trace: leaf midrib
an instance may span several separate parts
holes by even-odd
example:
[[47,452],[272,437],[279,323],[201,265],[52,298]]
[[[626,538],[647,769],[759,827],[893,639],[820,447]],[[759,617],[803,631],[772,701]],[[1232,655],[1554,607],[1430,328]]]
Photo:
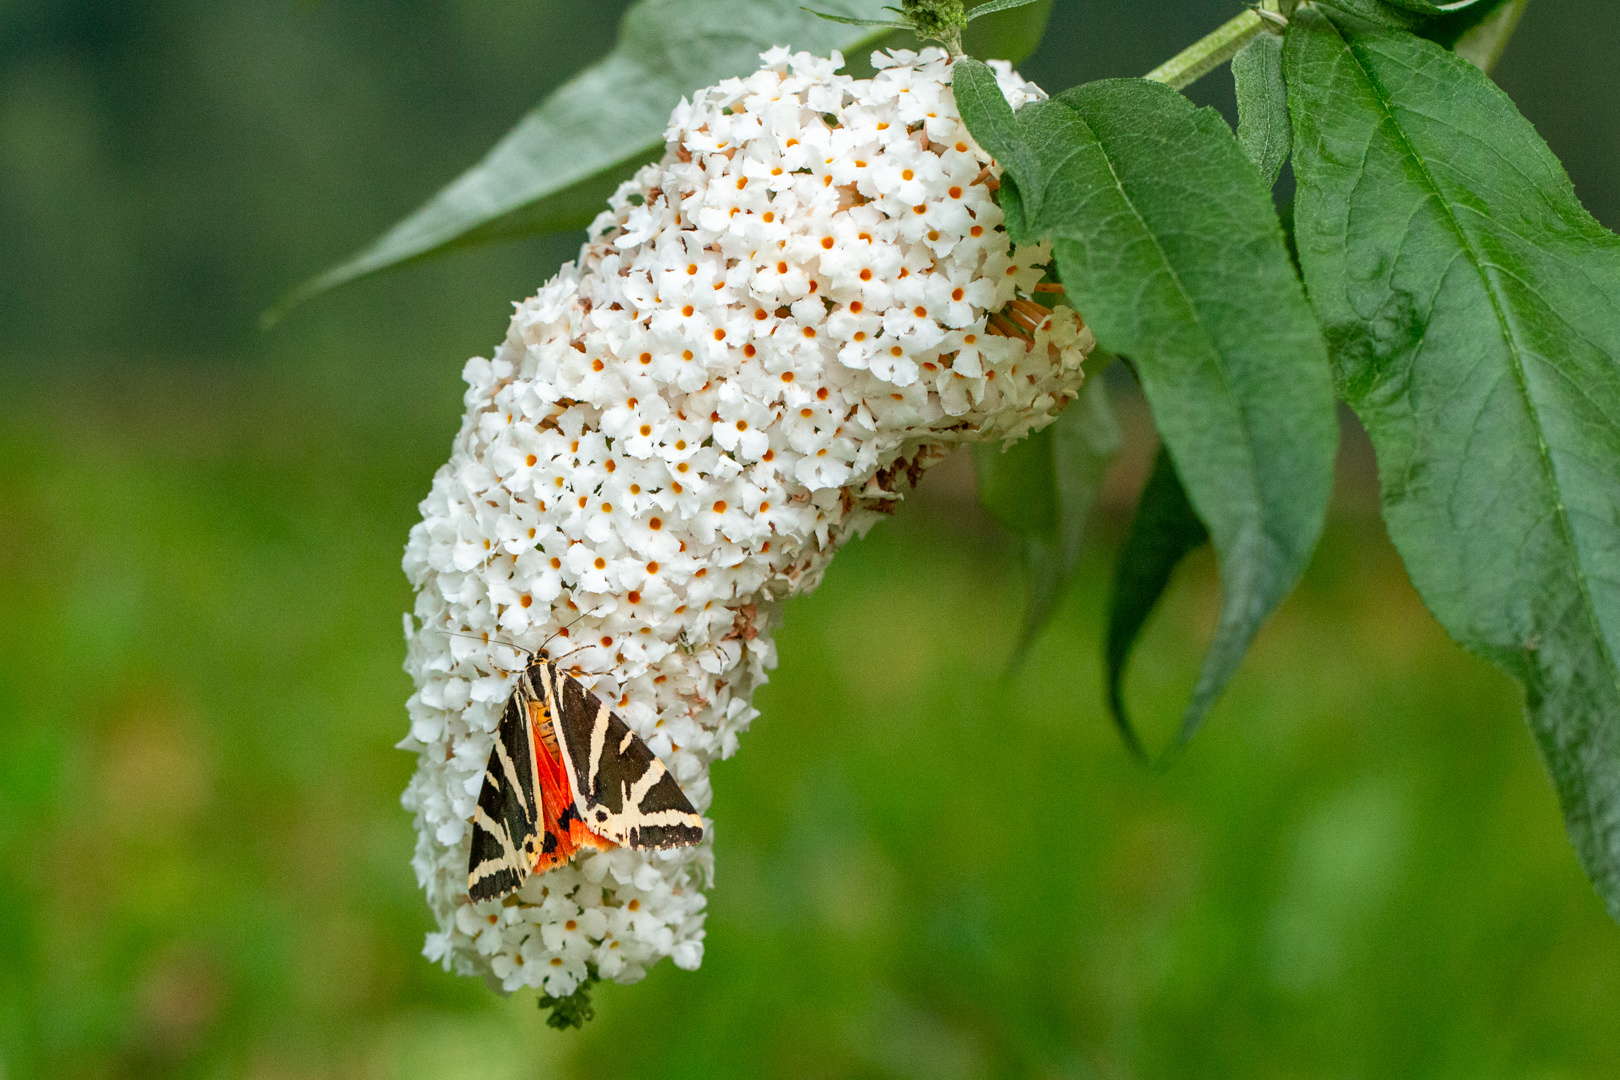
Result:
[[[1553,492],[1554,516],[1574,568],[1581,604],[1610,679],[1611,688],[1620,691],[1620,671],[1598,619],[1587,580],[1587,576],[1562,497],[1556,465],[1552,460],[1539,413],[1528,387],[1521,351],[1483,258],[1476,249],[1424,159],[1414,147],[1390,105],[1388,92],[1364,60],[1365,47],[1350,41],[1334,25],[1334,30],[1369,86],[1373,89],[1378,112],[1391,126],[1425,186],[1440,207],[1484,289],[1508,351],[1509,364],[1536,434],[1537,454],[1543,475]],[[1595,810],[1583,782],[1582,799],[1595,821]]]

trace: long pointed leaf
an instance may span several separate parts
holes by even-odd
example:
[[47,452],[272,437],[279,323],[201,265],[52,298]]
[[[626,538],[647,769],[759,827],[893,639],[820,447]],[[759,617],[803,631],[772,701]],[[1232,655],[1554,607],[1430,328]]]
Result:
[[1020,537],[1051,542],[1056,540],[1058,528],[1058,499],[1052,452],[1053,432],[1049,426],[1006,447],[993,443],[974,445],[977,488],[981,503],[1001,525]]
[[1296,235],[1311,299],[1330,337],[1339,391],[1358,412],[1376,447],[1387,526],[1425,603],[1455,638],[1524,683],[1530,721],[1551,771],[1576,851],[1613,915],[1620,919],[1620,420],[1620,240],[1586,214],[1560,164],[1508,98],[1478,69],[1436,44],[1396,31],[1346,24],[1303,10],[1288,34],[1286,63],[1295,128]]
[[1025,538],[1024,559],[1029,598],[1022,630],[1010,663],[1017,664],[1025,655],[1067,594],[1081,557],[1086,527],[1105,473],[1121,445],[1122,437],[1098,363],[1077,399],[1050,428],[1052,469],[1055,486],[1057,516],[1053,536]]
[[1139,79],[1094,83],[1012,114],[983,67],[964,60],[955,69],[963,115],[976,138],[1003,162],[1019,209],[1008,220],[1017,239],[1050,238],[1067,294],[1094,329],[1101,347],[1133,358],[1163,439],[1195,509],[1212,534],[1221,569],[1222,613],[1178,739],[1188,739],[1233,672],[1262,621],[1296,583],[1316,543],[1329,495],[1337,436],[1326,350],[1288,257],[1269,193],[1217,112],[1197,109],[1174,90]]
[[880,27],[892,29],[896,28],[905,29],[911,24],[892,19],[873,19],[842,16],[817,10],[813,8],[801,5],[801,9],[823,19],[845,25],[861,27]]
[[1185,556],[1205,543],[1210,535],[1189,502],[1168,454],[1161,446],[1150,477],[1144,487],[1125,542],[1118,557],[1109,609],[1105,648],[1106,679],[1108,703],[1123,740],[1134,755],[1145,759],[1145,752],[1124,704],[1124,682],[1129,658],[1142,628],[1169,584],[1173,572]]
[[1454,4],[1435,4],[1425,0],[1316,0],[1316,6],[1386,27],[1410,30],[1446,47],[1459,46],[1459,51],[1487,71],[1494,60],[1488,53],[1482,58],[1471,54],[1477,51],[1473,44],[1464,45],[1463,39],[1492,23],[1498,23],[1495,33],[1487,29],[1483,33],[1498,38],[1486,47],[1500,46],[1509,37],[1526,0],[1468,0]]
[[968,11],[967,20],[971,22],[983,16],[1032,5],[1040,0],[987,0]]
[[1015,657],[1025,654],[1067,593],[1080,559],[1086,527],[1105,473],[1122,444],[1122,435],[1109,398],[1106,383],[1100,376],[1104,366],[1093,353],[1087,381],[1078,400],[1072,403],[1052,426],[1052,454],[1058,512],[1056,535],[1051,543],[1036,541],[1029,544],[1025,554],[1030,584],[1029,606]]
[[1121,445],[1121,435],[1101,373],[1112,358],[1094,353],[1087,364],[1087,378],[1080,395],[1053,424],[1005,449],[983,443],[974,447],[981,502],[999,522],[1019,536],[1029,596],[1023,627],[1009,664],[1017,665],[1067,593],[1079,562],[1085,529],[1105,471]]
[[1230,61],[1235,84],[1239,116],[1237,139],[1268,185],[1274,185],[1291,151],[1292,130],[1287,107],[1287,94],[1282,65],[1282,39],[1273,33],[1262,33]]

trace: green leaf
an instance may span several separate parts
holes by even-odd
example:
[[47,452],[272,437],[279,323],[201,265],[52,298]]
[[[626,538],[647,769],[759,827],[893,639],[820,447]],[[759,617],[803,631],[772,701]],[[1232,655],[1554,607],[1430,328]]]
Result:
[[[1436,4],[1426,0],[1316,0],[1318,6],[1330,9],[1386,27],[1408,29],[1449,48],[1455,46],[1478,51],[1479,44],[1464,44],[1471,34],[1494,23],[1498,24],[1495,33],[1489,33],[1488,43],[1499,55],[1527,0],[1473,0],[1452,4]],[[1487,69],[1489,64],[1477,64]]]
[[1417,30],[1432,21],[1432,13],[1423,13],[1396,6],[1388,0],[1316,0],[1321,6],[1329,8],[1382,25]]
[[[602,209],[607,195],[638,166],[661,156],[668,115],[681,98],[722,79],[756,69],[761,51],[782,44],[824,55],[837,48],[852,56],[883,41],[889,30],[849,27],[814,15],[785,0],[641,0],[625,13],[614,50],[555,91],[499,142],[485,158],[355,256],[298,287],[265,316],[270,324],[301,302],[343,284],[409,262],[492,241],[583,227]],[[1018,59],[1032,51],[1044,30],[1049,0],[1019,18],[996,20],[968,42],[992,55]],[[860,17],[878,13],[876,0],[827,0],[828,14]]]
[[1053,0],[1034,0],[1029,3],[998,10],[1015,12],[987,21],[975,21],[989,4],[971,8],[968,13],[969,24],[962,33],[963,46],[967,55],[989,58],[1007,59],[1015,63],[1030,55],[1043,38],[1051,11]]
[[1023,626],[1011,663],[1018,664],[1065,597],[1079,564],[1085,529],[1106,469],[1123,441],[1101,374],[1114,358],[1094,351],[1086,363],[1087,377],[1078,399],[1070,404],[1053,424],[1016,444],[1004,454],[996,445],[979,444],[974,447],[982,501],[996,519],[1020,536],[1029,598]]
[[1441,15],[1473,8],[1490,6],[1498,0],[1447,0],[1437,3],[1432,0],[1385,0],[1391,5],[1413,12],[1431,15]]
[[1058,521],[1054,541],[1031,540],[1026,547],[1025,560],[1029,585],[1029,604],[1015,658],[1025,654],[1066,595],[1079,565],[1085,531],[1107,468],[1120,450],[1122,435],[1101,374],[1109,358],[1094,352],[1088,360],[1088,376],[1080,395],[1052,426],[1052,460],[1057,492]]
[[989,67],[975,60],[962,59],[953,66],[952,89],[958,108],[976,142],[1004,167],[1000,199],[1008,233],[1015,242],[1024,242],[1029,239],[1024,205],[1040,206],[1045,169],[1020,120],[1014,113]]
[[994,443],[976,444],[973,449],[980,502],[997,522],[1022,538],[1054,543],[1058,535],[1058,497],[1053,455],[1054,432],[1049,426],[1005,447]]
[[910,24],[897,20],[889,20],[847,17],[820,11],[807,7],[801,6],[801,10],[805,11],[822,19],[846,25],[861,27],[878,27],[908,29]]
[[1573,846],[1612,914],[1620,919],[1620,555],[1620,241],[1582,208],[1561,165],[1508,98],[1473,65],[1431,42],[1379,28],[1341,26],[1321,15],[1301,11],[1289,33],[1285,58],[1296,134],[1296,240],[1311,299],[1330,339],[1339,391],[1358,412],[1376,447],[1387,526],[1426,605],[1456,639],[1524,683],[1531,723],[1557,786]]
[[1292,130],[1288,112],[1286,84],[1283,77],[1281,36],[1263,32],[1233,58],[1231,65],[1235,81],[1239,120],[1237,131],[1238,142],[1269,186],[1274,184],[1291,151]]
[[1085,315],[1103,349],[1132,357],[1160,432],[1193,505],[1211,533],[1221,568],[1223,610],[1178,739],[1187,740],[1234,670],[1258,627],[1298,580],[1319,535],[1331,484],[1337,433],[1325,347],[1294,273],[1268,191],[1217,112],[1197,108],[1170,88],[1140,79],[1098,82],[1025,107],[1007,125],[1006,104],[987,92],[982,65],[961,61],[954,78],[974,91],[957,97],[969,129],[1003,163],[1019,201],[1022,235],[1052,239],[1056,264],[1070,300]]
[[1042,0],[988,0],[972,9],[967,13],[967,20],[971,22],[983,16],[1032,5]]
[[1125,706],[1123,687],[1128,661],[1141,630],[1168,585],[1173,572],[1185,556],[1205,543],[1210,535],[1189,502],[1168,454],[1161,448],[1138,503],[1127,537],[1118,557],[1109,609],[1105,651],[1108,703],[1123,740],[1136,757],[1146,757]]

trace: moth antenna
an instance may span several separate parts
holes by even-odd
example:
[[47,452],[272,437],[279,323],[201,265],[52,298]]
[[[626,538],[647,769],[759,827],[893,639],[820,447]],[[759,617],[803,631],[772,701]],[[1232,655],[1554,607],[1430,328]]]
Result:
[[576,618],[569,623],[560,627],[541,644],[540,648],[529,655],[533,656],[545,652],[547,645],[556,637],[576,624],[590,613],[588,612],[581,612]]
[[[569,651],[551,662],[560,665],[562,660],[578,652],[600,647],[592,643],[588,643]],[[578,671],[579,675],[601,676],[611,674],[612,668],[597,672],[592,672]]]
[[515,643],[493,638],[486,634],[478,634],[435,628],[439,632],[449,636],[458,636],[481,642],[487,645],[494,644],[508,647],[525,654],[532,660],[537,653]]
[[551,640],[583,619],[590,612],[583,612],[575,619],[561,627],[546,639],[537,650],[531,650],[515,643],[492,637],[487,634],[476,634],[439,628],[433,628],[448,636],[458,636],[488,644],[497,644],[511,648],[524,654],[532,660],[544,652]]
[[559,663],[567,657],[581,651],[598,647],[595,644],[587,643],[565,653],[551,662],[555,663]]

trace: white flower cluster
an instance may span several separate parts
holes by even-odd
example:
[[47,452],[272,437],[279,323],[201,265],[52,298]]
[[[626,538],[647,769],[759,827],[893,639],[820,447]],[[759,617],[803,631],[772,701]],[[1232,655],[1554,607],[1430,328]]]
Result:
[[[495,359],[468,361],[465,422],[411,533],[403,565],[419,595],[407,620],[411,735],[401,744],[421,757],[404,799],[420,831],[414,866],[439,924],[425,952],[451,969],[564,996],[595,966],[601,976],[630,982],[665,955],[688,969],[700,963],[712,839],[692,850],[593,853],[533,879],[503,903],[469,904],[466,879],[472,813],[496,726],[522,656],[448,631],[539,649],[548,638],[667,764],[695,806],[708,811],[710,763],[731,754],[755,713],[749,701],[775,660],[768,630],[780,599],[815,587],[837,546],[890,509],[955,442],[1017,436],[1050,420],[1077,392],[1091,335],[1071,309],[1036,306],[1049,252],[1009,244],[994,196],[996,171],[957,116],[944,52],[877,54],[872,80],[837,75],[843,62],[772,50],[757,73],[708,88],[673,113],[665,156],[618,189],[578,258],[518,309]],[[997,76],[1014,107],[1041,94],[1001,64]]]

